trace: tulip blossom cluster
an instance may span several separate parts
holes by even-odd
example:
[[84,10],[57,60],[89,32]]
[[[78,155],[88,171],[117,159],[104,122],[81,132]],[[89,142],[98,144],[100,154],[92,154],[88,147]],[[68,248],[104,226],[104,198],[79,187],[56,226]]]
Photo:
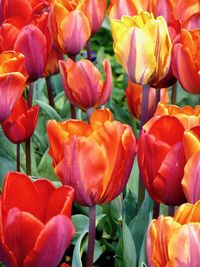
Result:
[[150,225],[147,235],[146,249],[148,262],[148,266],[151,267],[175,266],[179,267],[186,266],[186,267],[197,266],[199,265],[200,253],[199,247],[200,245],[200,200],[193,205],[191,204],[184,204],[179,207],[174,216],[174,218],[170,217],[164,217],[161,215],[157,220],[153,220]]

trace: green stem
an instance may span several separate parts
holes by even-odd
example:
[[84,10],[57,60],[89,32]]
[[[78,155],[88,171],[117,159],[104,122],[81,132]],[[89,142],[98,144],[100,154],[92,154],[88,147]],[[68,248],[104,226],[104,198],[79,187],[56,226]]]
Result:
[[177,92],[177,83],[174,83],[172,86],[172,93],[171,100],[172,104],[176,104]]
[[88,248],[86,260],[86,267],[93,267],[94,248],[95,241],[96,227],[96,213],[95,206],[91,206],[93,207],[89,207],[89,229],[88,244]]
[[90,118],[93,111],[93,108],[88,108],[86,111],[88,122],[89,124],[90,122]]
[[48,98],[49,100],[49,105],[53,107],[54,109],[55,107],[54,99],[53,95],[53,91],[52,87],[51,80],[50,76],[45,78],[47,87]]
[[91,61],[92,60],[91,51],[91,44],[89,39],[86,44],[87,55],[87,59]]
[[159,217],[160,211],[160,204],[158,202],[154,201],[153,214],[153,219],[157,219]]
[[76,110],[74,105],[70,103],[70,104],[71,118],[74,119],[76,119]]
[[175,211],[175,207],[173,206],[168,206],[168,215],[172,217],[174,216]]
[[133,115],[131,119],[132,121],[132,126],[133,132],[135,136],[136,138],[137,136],[137,123],[135,122],[137,122],[135,117]]
[[27,100],[28,104],[28,108],[31,108],[32,106],[33,97],[34,89],[34,82],[30,84],[28,94],[28,102]]
[[26,171],[27,175],[31,175],[31,147],[30,138],[27,142],[26,140],[25,146],[26,154]]
[[16,147],[16,161],[17,171],[20,172],[20,144],[17,144]]

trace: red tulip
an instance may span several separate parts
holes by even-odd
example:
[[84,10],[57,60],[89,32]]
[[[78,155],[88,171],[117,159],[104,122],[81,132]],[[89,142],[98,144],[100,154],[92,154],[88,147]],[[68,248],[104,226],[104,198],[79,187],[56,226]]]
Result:
[[150,195],[155,201],[169,205],[178,205],[186,201],[182,188],[181,183],[184,172],[184,168],[186,161],[182,139],[183,139],[184,128],[180,121],[176,117],[166,116],[158,116],[151,119],[144,125],[139,139],[138,148],[138,162],[142,178],[146,188]]
[[39,110],[39,106],[34,106],[29,109],[26,100],[22,97],[20,98],[16,104],[8,118],[2,123],[2,127],[5,135],[12,143],[19,144],[26,141],[30,139],[31,135],[32,136],[35,129],[38,117]]
[[11,18],[3,23],[0,32],[0,50],[6,50],[11,49],[23,53],[25,56],[25,63],[29,77],[29,81],[33,81],[41,77],[44,71],[47,62],[47,58],[50,50],[51,42],[49,32],[47,26],[48,13],[45,13],[40,16],[36,15],[29,19],[28,24],[24,22],[24,20],[20,18],[16,17]]
[[112,117],[109,110],[98,110],[92,113],[90,120],[90,124],[77,120],[71,120],[60,123],[52,120],[48,122],[47,129],[50,146],[49,153],[53,160],[54,171],[63,184],[70,185],[75,189],[75,199],[80,205],[91,206],[106,203],[112,200],[120,194],[127,182],[130,174],[136,148],[136,141],[130,127],[117,121],[112,121]]
[[1,227],[0,236],[0,259],[6,266],[15,267],[33,267],[38,266],[53,267],[57,267],[66,249],[69,245],[74,234],[74,228],[70,219],[73,196],[73,188],[65,186],[56,189],[53,184],[46,179],[39,179],[34,182],[25,174],[12,172],[7,174],[4,181],[2,192],[0,214],[0,223]]
[[174,44],[173,50],[173,54],[172,58],[173,60],[172,64],[173,72],[183,88],[187,91],[194,94],[200,94],[200,52],[199,54],[200,48],[200,29],[191,31],[184,29],[181,30],[180,38],[177,37],[177,39]]
[[1,64],[0,73],[0,122],[4,121],[10,114],[17,101],[21,96],[25,88],[26,81],[28,76],[25,67],[24,61],[24,57],[22,54],[14,52],[15,51],[7,51],[9,52],[4,52],[0,54],[0,66]]
[[[106,58],[103,63],[104,70],[107,76],[103,84],[101,80],[100,73],[96,67],[89,61],[83,59],[77,62],[75,62],[68,58],[67,62],[63,61],[59,61],[59,64],[63,86],[67,97],[70,103],[80,108],[85,110],[89,108],[94,108],[102,105],[107,102],[110,96],[112,88],[112,74],[110,64]],[[79,77],[79,82],[77,82],[77,77]]]

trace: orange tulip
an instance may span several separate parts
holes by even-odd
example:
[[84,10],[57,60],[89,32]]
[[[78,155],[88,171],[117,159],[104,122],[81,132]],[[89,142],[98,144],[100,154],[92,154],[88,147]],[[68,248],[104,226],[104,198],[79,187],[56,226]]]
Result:
[[184,172],[184,168],[186,161],[183,144],[183,138],[184,128],[180,121],[176,117],[168,116],[156,116],[149,120],[143,127],[138,144],[138,163],[142,179],[146,188],[150,195],[155,201],[169,205],[178,205],[185,202],[185,198],[181,183]]
[[25,67],[24,61],[24,57],[22,54],[12,51],[7,51],[9,52],[4,52],[0,54],[0,109],[0,122],[4,121],[10,114],[17,101],[21,96],[25,88],[26,81],[28,76]]
[[200,252],[199,248],[200,244],[200,200],[195,205],[185,204],[181,205],[175,214],[174,218],[170,217],[164,217],[161,215],[157,220],[153,220],[150,225],[147,235],[146,250],[147,254],[148,266],[151,267],[161,267],[165,266],[174,267],[183,267],[199,266]]
[[55,0],[50,13],[51,29],[52,36],[55,43],[57,47],[61,52],[72,56],[78,54],[83,48],[89,38],[91,34],[90,24],[88,18],[82,11],[77,8],[76,2],[72,3],[68,1]]
[[60,123],[52,120],[48,122],[47,129],[50,146],[49,153],[53,160],[53,164],[55,173],[60,179],[63,184],[70,185],[75,189],[75,199],[80,205],[91,206],[106,203],[112,200],[120,194],[127,182],[130,174],[136,149],[136,143],[135,138],[130,127],[117,121],[112,121],[112,116],[109,110],[98,110],[92,113],[90,120],[90,124],[77,120],[71,120]]
[[175,105],[169,105],[165,103],[162,103],[160,102],[157,107],[157,109],[155,115],[156,116],[162,116],[166,115],[173,116],[179,119],[179,120],[182,124],[184,128],[185,129],[189,129],[199,125],[200,123],[200,105],[195,106],[194,108],[190,106],[185,106],[182,108],[179,107]]
[[4,22],[0,30],[0,50],[6,50],[11,49],[23,53],[25,56],[25,63],[27,71],[29,75],[29,81],[33,81],[41,77],[46,65],[51,43],[49,32],[47,26],[48,13],[43,13],[41,16],[37,15],[33,16],[29,21],[28,24],[24,24],[24,21],[17,17],[13,17]]
[[194,203],[198,200],[200,200],[200,188],[199,184],[200,170],[200,126],[197,126],[189,130],[185,131],[184,135],[183,140],[187,162],[187,163],[184,170],[184,176],[182,182],[183,189],[187,198],[187,199],[190,203]]
[[[142,94],[142,86],[129,81],[126,90],[126,98],[129,109],[132,115],[138,119],[140,119],[141,114]],[[154,111],[154,104],[156,96],[156,89],[154,88],[150,88],[149,103],[149,112],[151,115]],[[161,89],[161,93],[160,98],[161,96],[161,101],[166,102],[166,103],[169,102],[168,91],[167,89]]]
[[200,38],[200,29],[191,31],[185,29],[181,29],[180,38],[177,37],[177,39],[174,44],[173,49],[173,55],[172,60],[173,58],[172,66],[173,72],[183,88],[187,91],[193,94],[200,94]]
[[54,45],[53,46],[52,44],[51,49],[48,55],[47,62],[44,72],[44,76],[46,77],[54,75],[58,73],[59,73],[59,66],[58,61],[62,59],[63,59],[63,54],[58,51]]
[[29,109],[26,101],[22,96],[17,102],[8,118],[2,123],[2,127],[5,135],[12,143],[19,144],[26,141],[30,139],[31,135],[32,136],[35,129],[38,117],[39,110],[39,106],[34,106]]
[[56,188],[48,179],[38,179],[33,182],[26,174],[12,172],[7,174],[4,181],[0,203],[0,246],[1,248],[0,259],[6,266],[19,267],[31,267],[36,266],[57,267],[70,243],[75,231],[71,221],[71,210],[74,191],[71,187],[63,186]]
[[172,43],[171,42],[166,23],[163,17],[158,17],[155,19],[153,15],[147,12],[141,11],[137,15],[132,17],[126,16],[122,16],[121,20],[111,20],[111,26],[114,43],[114,50],[118,61],[123,67],[131,81],[143,85],[149,84],[153,87],[157,87],[160,82],[165,78],[168,73],[170,68],[171,54]]
[[[96,67],[89,61],[83,59],[77,62],[75,62],[68,58],[67,62],[63,61],[59,61],[59,65],[60,69],[63,86],[67,97],[71,104],[77,106],[82,109],[86,110],[90,108],[94,108],[102,105],[107,102],[111,94],[112,86],[112,74],[110,64],[106,58],[103,62],[104,70],[106,74],[106,78],[103,84],[100,78],[100,73]],[[77,84],[77,77],[79,77],[79,81]]]

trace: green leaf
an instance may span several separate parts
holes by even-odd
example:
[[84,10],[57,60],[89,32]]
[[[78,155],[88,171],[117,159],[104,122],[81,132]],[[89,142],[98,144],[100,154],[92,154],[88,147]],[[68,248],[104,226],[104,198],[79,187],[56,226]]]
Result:
[[48,151],[47,149],[43,156],[41,160],[37,169],[38,174],[40,177],[49,178],[47,179],[52,180],[54,181],[59,179],[55,176],[53,167],[52,166],[52,160],[48,153]]
[[86,216],[81,214],[77,214],[72,216],[72,221],[74,226],[76,230],[76,232],[72,242],[72,244],[75,244],[77,240],[84,231],[85,231],[87,225],[88,228],[89,222],[89,218]]
[[49,117],[50,119],[54,119],[58,121],[62,121],[62,119],[58,113],[48,104],[45,103],[38,100],[36,100],[36,102],[45,112]]
[[136,255],[136,250],[134,242],[130,231],[128,227],[124,221],[123,224],[123,255],[124,267],[136,267],[137,256]]
[[123,203],[123,212],[125,219],[126,224],[128,225],[133,218],[137,215],[137,199],[135,194],[129,189],[128,192],[125,197]]
[[122,195],[119,195],[119,196],[109,203],[110,204],[109,207],[110,205],[110,210],[113,220],[117,221],[115,222],[120,222],[121,224],[122,218]]

